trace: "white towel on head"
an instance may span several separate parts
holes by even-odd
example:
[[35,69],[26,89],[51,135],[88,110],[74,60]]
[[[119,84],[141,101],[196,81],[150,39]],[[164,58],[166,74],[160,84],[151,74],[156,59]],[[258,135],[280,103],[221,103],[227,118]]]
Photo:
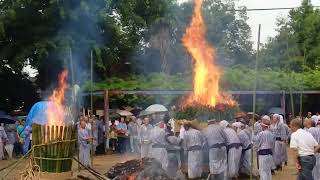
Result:
[[223,120],[219,123],[222,127],[226,128],[229,124],[226,120]]
[[234,122],[232,125],[233,127],[240,128],[242,127],[242,123],[238,122]]
[[282,115],[279,115],[280,119],[280,122],[283,123],[284,123],[284,119]]

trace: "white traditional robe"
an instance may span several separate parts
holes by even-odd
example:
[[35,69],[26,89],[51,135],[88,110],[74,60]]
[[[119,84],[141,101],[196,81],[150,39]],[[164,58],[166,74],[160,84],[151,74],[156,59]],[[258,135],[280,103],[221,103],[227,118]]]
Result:
[[91,146],[87,139],[90,138],[89,133],[87,129],[84,129],[80,128],[78,133],[79,143],[79,160],[82,164],[86,166],[90,166],[91,164],[91,159],[90,152]]
[[139,133],[139,137],[141,145],[141,158],[147,157],[151,157],[151,151],[152,146],[150,136],[151,136],[151,132],[153,128],[152,125],[148,124],[150,125],[146,126],[143,124],[140,128]]
[[204,135],[209,148],[209,161],[210,173],[214,175],[224,174],[224,173],[227,169],[227,151],[226,147],[227,141],[227,136],[223,128],[218,124],[210,124],[204,131]]
[[270,125],[270,128],[276,138],[280,138],[280,140],[276,140],[275,145],[273,156],[275,165],[278,166],[282,166],[282,164],[285,160],[285,156],[286,152],[285,152],[287,136],[286,129],[284,124],[279,122],[279,123]]
[[167,144],[166,137],[166,133],[164,129],[159,127],[160,126],[156,126],[152,129],[151,134],[151,140],[152,144],[151,153],[152,158],[156,159],[162,164],[162,168],[165,170],[167,168],[168,162],[167,152],[166,148]]
[[242,154],[240,162],[240,172],[245,174],[250,175],[251,173],[251,160],[250,162],[251,156],[251,142],[250,138],[246,132],[244,131],[246,130],[241,130],[238,135],[240,140],[240,142],[242,145]]
[[184,137],[184,141],[183,141],[185,149],[188,151],[188,174],[189,178],[200,178],[202,174],[202,148],[204,143],[204,139],[202,133],[196,129],[190,128],[189,130],[185,131]]
[[[320,180],[320,153],[315,153],[316,161],[316,163],[313,170],[313,176],[314,180],[318,180],[318,179]],[[320,128],[318,125],[317,127],[313,127],[308,130],[312,135],[314,137],[318,144],[320,144]]]
[[[264,130],[253,137],[253,141],[255,146],[257,149],[257,151],[268,149],[272,150],[273,148],[274,150],[275,142],[275,137],[272,132],[269,131],[271,130]],[[260,180],[272,180],[272,176],[271,171],[273,167],[274,162],[273,161],[273,156],[271,155],[258,155],[259,169]]]
[[[224,129],[224,130],[227,135],[227,139],[228,157],[228,168],[227,175],[229,178],[236,177],[238,176],[240,163],[241,156],[242,152],[242,148],[240,142],[240,140],[236,132],[231,128],[228,127]],[[239,144],[238,147],[229,147],[233,144]]]

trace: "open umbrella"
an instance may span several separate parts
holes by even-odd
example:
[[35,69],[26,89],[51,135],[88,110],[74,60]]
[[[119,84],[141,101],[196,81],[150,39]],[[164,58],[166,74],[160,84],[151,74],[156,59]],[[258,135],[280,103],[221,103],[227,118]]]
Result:
[[16,120],[12,117],[8,115],[0,115],[0,123],[9,124],[15,124]]
[[166,107],[160,104],[154,104],[152,105],[151,105],[145,109],[145,111],[150,112],[167,112],[168,110]]
[[151,115],[155,113],[156,112],[151,112],[143,110],[143,111],[140,112],[138,116],[139,117],[141,117]]
[[132,116],[134,115],[130,112],[125,110],[118,110],[117,113],[121,116]]

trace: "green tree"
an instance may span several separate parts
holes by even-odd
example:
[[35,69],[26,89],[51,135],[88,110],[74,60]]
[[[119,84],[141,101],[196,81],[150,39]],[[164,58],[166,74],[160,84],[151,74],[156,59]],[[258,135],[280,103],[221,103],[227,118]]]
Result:
[[290,11],[288,19],[282,18],[278,19],[278,33],[275,37],[270,39],[266,44],[262,50],[261,57],[259,64],[263,67],[267,67],[275,69],[280,69],[299,72],[318,69],[320,61],[320,30],[320,11],[313,7],[310,0],[303,0],[301,6],[298,8]]

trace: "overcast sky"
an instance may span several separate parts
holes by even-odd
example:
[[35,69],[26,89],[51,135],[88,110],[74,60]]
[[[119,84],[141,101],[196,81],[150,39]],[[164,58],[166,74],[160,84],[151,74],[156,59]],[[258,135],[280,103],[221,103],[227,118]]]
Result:
[[[250,25],[252,32],[252,40],[257,43],[258,31],[258,26],[260,23],[262,27],[261,30],[261,41],[262,43],[266,42],[267,38],[270,37],[274,36],[276,32],[275,31],[276,26],[275,23],[278,16],[286,17],[288,14],[289,10],[278,10],[274,11],[252,11],[248,12],[249,20],[248,19],[248,24]],[[239,0],[239,5],[243,5],[247,6],[248,9],[267,8],[291,7],[297,7],[301,5],[302,0]],[[312,0],[313,5],[320,5],[320,0]],[[178,0],[182,2],[187,0]]]

